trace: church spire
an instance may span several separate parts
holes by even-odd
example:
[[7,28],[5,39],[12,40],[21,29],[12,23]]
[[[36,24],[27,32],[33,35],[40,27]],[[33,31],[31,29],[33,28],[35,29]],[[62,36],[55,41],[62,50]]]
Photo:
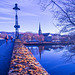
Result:
[[39,29],[38,34],[41,35],[42,33],[40,23],[39,24]]

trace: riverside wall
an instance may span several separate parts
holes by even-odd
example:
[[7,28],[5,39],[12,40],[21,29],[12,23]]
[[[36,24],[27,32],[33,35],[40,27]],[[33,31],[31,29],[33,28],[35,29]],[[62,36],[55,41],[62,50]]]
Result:
[[8,75],[51,75],[49,74],[48,73],[41,65],[36,59],[30,51],[26,48],[25,47],[22,42],[18,39],[16,39],[15,42],[13,51],[11,61],[9,70]]

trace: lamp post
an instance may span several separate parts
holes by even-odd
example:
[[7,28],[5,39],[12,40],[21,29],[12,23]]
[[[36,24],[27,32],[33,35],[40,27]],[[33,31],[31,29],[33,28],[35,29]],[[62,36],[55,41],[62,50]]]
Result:
[[19,6],[16,4],[15,3],[15,7],[12,9],[14,9],[16,13],[15,18],[15,23],[14,27],[16,31],[16,35],[15,36],[17,40],[19,37],[19,31],[20,25],[18,25],[18,18],[17,11],[21,9],[17,7]]

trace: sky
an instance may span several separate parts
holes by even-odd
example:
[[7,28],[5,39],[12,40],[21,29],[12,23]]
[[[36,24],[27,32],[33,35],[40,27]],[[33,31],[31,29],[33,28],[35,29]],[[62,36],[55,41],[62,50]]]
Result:
[[38,3],[32,0],[0,0],[0,31],[4,31],[11,32],[15,31],[14,24],[15,26],[15,12],[12,8],[16,5],[14,4],[17,3],[19,8],[20,8],[20,11],[18,11],[18,21],[20,22],[18,22],[20,26],[20,27],[19,31],[22,32],[29,32],[38,33],[39,25],[40,22],[42,33],[57,33],[60,31],[55,27],[54,23],[55,25],[56,22],[53,16],[54,14],[48,10],[50,10],[51,9],[47,9],[44,11],[41,10],[41,6],[37,4]]

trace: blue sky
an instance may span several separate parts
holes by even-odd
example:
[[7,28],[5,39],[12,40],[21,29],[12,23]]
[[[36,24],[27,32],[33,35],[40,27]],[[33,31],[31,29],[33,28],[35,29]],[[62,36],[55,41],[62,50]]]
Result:
[[60,31],[55,27],[53,23],[57,23],[56,22],[53,16],[53,12],[52,14],[49,10],[51,9],[47,9],[44,11],[42,11],[40,5],[36,4],[38,3],[32,0],[0,0],[0,31],[6,31],[10,32],[8,31],[12,32],[16,30],[14,29],[15,21],[15,12],[12,8],[16,5],[14,4],[17,3],[19,8],[22,10],[18,11],[18,15],[20,28],[19,31],[22,32],[33,32],[37,33],[38,31],[39,26],[39,22],[40,22],[42,31],[44,34],[45,32],[56,33]]

